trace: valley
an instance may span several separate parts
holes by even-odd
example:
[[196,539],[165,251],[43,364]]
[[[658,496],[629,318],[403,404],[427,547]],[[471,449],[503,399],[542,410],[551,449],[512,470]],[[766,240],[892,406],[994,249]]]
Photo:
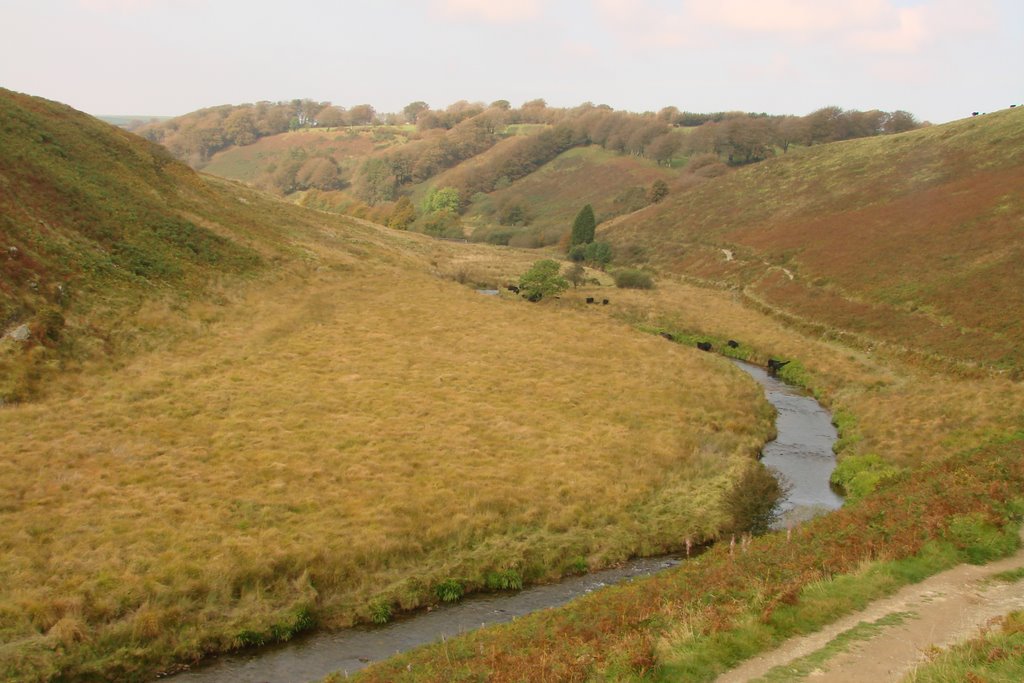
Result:
[[[305,632],[381,622],[469,594],[538,584],[748,532],[773,481],[757,457],[774,433],[774,412],[755,383],[719,355],[791,361],[779,373],[830,409],[839,432],[837,480],[849,495],[842,509],[748,541],[739,551],[722,542],[680,568],[369,666],[360,680],[706,680],[792,636],[814,630],[910,583],[966,561],[992,560],[1015,550],[1022,509],[1024,410],[1020,357],[1022,209],[1024,110],[890,134],[800,146],[753,164],[667,163],[611,150],[579,121],[572,139],[566,121],[521,121],[498,141],[473,117],[417,141],[372,141],[372,126],[337,142],[325,131],[283,133],[213,153],[200,175],[156,145],[54,103],[4,91],[0,179],[3,241],[0,442],[0,674],[11,680],[147,680],[221,653],[286,641]],[[284,201],[260,190],[255,145],[278,145],[277,160],[327,139],[341,174],[358,189],[363,165],[415,143],[422,153],[472,133],[481,151],[397,186],[415,208],[445,187],[462,188],[448,221],[476,243],[387,226],[398,201],[369,203],[346,188],[305,188]],[[533,304],[507,290],[539,259],[554,258],[567,273],[566,234],[579,207],[590,202],[599,218],[596,239],[612,245],[611,265],[588,263],[577,286]],[[615,288],[612,277],[623,268],[638,268],[655,282],[652,289]],[[531,224],[503,226],[496,217],[514,203]],[[629,116],[584,111],[592,125]],[[513,158],[525,163],[515,178],[498,174]],[[660,179],[669,193],[651,201],[649,188]],[[666,123],[662,135],[696,136]],[[25,325],[27,341],[5,334]]]

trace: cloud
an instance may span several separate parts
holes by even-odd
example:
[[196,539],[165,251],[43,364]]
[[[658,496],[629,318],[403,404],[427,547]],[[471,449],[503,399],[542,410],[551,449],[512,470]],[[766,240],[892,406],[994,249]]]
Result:
[[201,4],[204,0],[75,0],[79,6],[87,10],[104,13],[131,13],[145,10],[159,6],[193,6]]
[[561,48],[562,53],[567,57],[588,61],[594,58],[598,55],[598,51],[592,43],[572,40],[567,40],[562,43]]
[[645,0],[593,0],[598,16],[610,32],[631,45],[667,46],[735,39],[740,35],[786,40],[796,44],[817,44],[824,47],[838,46],[860,52],[875,53],[915,53],[927,45],[952,37],[987,31],[994,28],[992,0],[977,0],[971,4],[949,0],[921,0],[912,6],[900,6],[897,0],[705,0],[679,0],[668,4]]
[[485,22],[502,24],[527,22],[541,16],[543,6],[541,0],[435,0],[434,7],[442,15],[450,18],[480,20]]
[[656,7],[643,0],[594,0],[599,19],[606,29],[626,42],[632,48],[642,48],[674,47],[694,42],[695,36],[692,29],[694,25],[684,10],[669,11]]

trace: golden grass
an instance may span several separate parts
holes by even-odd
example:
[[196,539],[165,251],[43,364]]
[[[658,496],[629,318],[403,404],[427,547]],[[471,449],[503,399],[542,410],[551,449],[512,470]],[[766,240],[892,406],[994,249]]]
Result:
[[564,572],[576,557],[594,566],[678,547],[686,536],[709,537],[729,521],[721,497],[770,432],[770,410],[756,389],[717,358],[638,334],[627,326],[574,309],[486,297],[446,280],[445,270],[465,261],[500,272],[472,247],[462,251],[411,238],[408,246],[426,253],[439,277],[384,266],[313,270],[306,278],[288,277],[235,289],[220,308],[204,304],[183,314],[154,303],[137,313],[141,325],[161,326],[183,317],[188,335],[112,367],[69,377],[43,401],[0,410],[0,572],[5,578],[0,596],[0,672],[72,671],[90,658],[130,646],[103,665],[128,673],[237,645],[244,630],[266,631],[300,609],[311,609],[330,627],[368,617],[374,599],[407,608],[432,600],[432,585],[451,577],[479,587],[487,570],[514,568],[533,581]]
[[856,416],[856,432],[861,438],[848,450],[852,453],[876,453],[898,464],[912,465],[942,453],[969,447],[994,437],[1024,429],[1024,386],[998,372],[975,372],[963,377],[915,364],[897,352],[878,347],[873,353],[854,349],[837,342],[802,335],[774,317],[752,310],[737,292],[692,286],[663,278],[654,291],[612,290],[581,290],[577,296],[611,295],[616,306],[595,308],[595,312],[609,312],[636,323],[700,332],[719,339],[735,339],[754,349],[762,363],[768,355],[800,361],[811,373],[820,399],[831,408]]

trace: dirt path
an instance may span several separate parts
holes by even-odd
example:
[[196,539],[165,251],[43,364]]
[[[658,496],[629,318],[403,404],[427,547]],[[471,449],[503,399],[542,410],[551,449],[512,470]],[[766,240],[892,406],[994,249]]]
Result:
[[[948,646],[974,636],[990,619],[1024,608],[1024,580],[1010,583],[991,579],[996,573],[1024,567],[1024,547],[1013,556],[984,566],[962,565],[902,589],[892,596],[873,603],[863,611],[850,615],[814,634],[788,640],[779,648],[755,658],[719,677],[718,683],[746,682],[759,679],[776,667],[796,666],[797,661],[830,645],[836,652],[807,673],[791,670],[786,680],[805,680],[847,683],[899,681],[925,659],[930,648]],[[863,636],[859,638],[848,632],[858,626]],[[846,648],[836,646],[844,640],[851,642]],[[866,633],[865,624],[873,624],[875,628]],[[784,669],[777,669],[772,676],[784,673]]]

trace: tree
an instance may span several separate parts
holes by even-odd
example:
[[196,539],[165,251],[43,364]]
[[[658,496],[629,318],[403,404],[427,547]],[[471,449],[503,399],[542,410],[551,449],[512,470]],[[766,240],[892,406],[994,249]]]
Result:
[[447,211],[454,213],[458,213],[460,206],[460,199],[458,190],[453,187],[443,187],[445,188],[435,189],[428,195],[424,204],[424,211],[428,213],[432,212]]
[[667,184],[664,180],[658,179],[653,182],[648,194],[648,198],[651,203],[657,203],[663,200],[669,193],[669,188]]
[[503,203],[499,206],[498,213],[498,221],[500,225],[524,226],[529,224],[531,219],[528,209],[524,204],[517,200],[511,200]]
[[578,285],[585,281],[585,269],[582,263],[576,261],[569,269],[566,274],[566,278],[570,281],[575,289]]
[[338,165],[332,157],[315,157],[305,161],[295,174],[295,184],[298,189],[304,189],[315,188],[325,190],[337,189],[341,182]]
[[570,241],[570,246],[581,244],[588,244],[594,240],[596,228],[596,222],[593,210],[590,204],[586,204],[577,215],[574,221]]
[[646,149],[647,155],[656,161],[658,165],[663,165],[671,166],[672,159],[679,150],[682,145],[682,140],[679,135],[670,132],[660,135],[653,139]]
[[345,111],[341,108],[334,106],[328,106],[323,109],[317,114],[316,119],[318,126],[330,128],[331,127],[339,127],[345,125]]
[[405,230],[416,220],[417,216],[415,208],[407,195],[402,195],[396,204],[387,223],[389,227],[401,230]]
[[373,107],[368,104],[360,104],[352,107],[348,112],[350,125],[368,125],[373,123],[375,119],[376,113]]
[[242,146],[250,144],[256,141],[259,136],[251,111],[248,109],[237,109],[228,116],[224,124],[224,137],[236,146]]
[[421,112],[429,110],[429,105],[423,101],[416,101],[406,105],[403,109],[403,113],[408,123],[416,123],[418,117]]
[[921,126],[911,113],[902,110],[898,110],[889,114],[884,120],[882,126],[885,133],[898,133],[916,129]]
[[612,250],[610,244],[603,242],[592,242],[586,245],[584,255],[585,260],[592,265],[602,269],[612,260]]
[[519,283],[521,295],[533,302],[539,301],[546,296],[553,296],[568,288],[568,282],[559,275],[560,267],[559,262],[549,259],[536,261],[531,268],[521,276]]

